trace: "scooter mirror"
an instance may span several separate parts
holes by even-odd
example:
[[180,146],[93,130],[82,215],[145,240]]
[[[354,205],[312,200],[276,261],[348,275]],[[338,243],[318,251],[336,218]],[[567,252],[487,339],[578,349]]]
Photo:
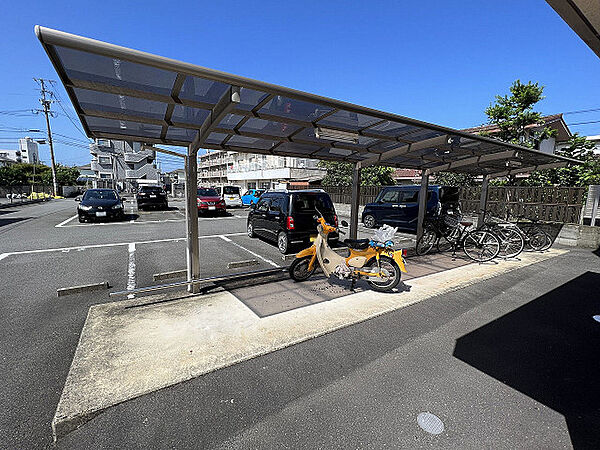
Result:
[[319,219],[319,216],[315,214],[314,216],[313,214],[313,218],[315,221]]
[[343,227],[347,227],[349,226],[347,221],[343,220],[342,219],[341,224]]

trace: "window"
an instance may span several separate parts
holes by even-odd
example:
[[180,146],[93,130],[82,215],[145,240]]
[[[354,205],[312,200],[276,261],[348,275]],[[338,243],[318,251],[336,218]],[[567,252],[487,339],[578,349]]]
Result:
[[224,186],[223,189],[223,193],[227,195],[238,195],[240,194],[240,190],[239,187],[235,186]]
[[198,188],[197,193],[198,196],[212,196],[214,197],[219,196],[219,195],[215,189],[211,188]]
[[418,195],[419,191],[417,190],[413,190],[415,191],[402,191],[399,201],[401,203],[417,203],[418,201]]
[[378,202],[387,203],[397,203],[399,202],[400,194],[399,196],[400,192],[401,191],[393,189],[389,189],[382,192],[379,197]]
[[299,212],[311,212],[318,211],[322,213],[326,212],[333,211],[334,207],[329,196],[326,194],[299,193],[294,195],[294,211]]
[[284,197],[279,196],[272,199],[270,210],[271,211],[279,213],[283,211],[285,211],[285,202],[286,198]]
[[83,200],[95,199],[110,200],[116,200],[117,198],[115,191],[111,190],[96,190],[92,189],[85,192]]
[[266,198],[259,200],[257,203],[256,209],[257,211],[266,212],[269,208],[270,203],[271,199],[269,198]]

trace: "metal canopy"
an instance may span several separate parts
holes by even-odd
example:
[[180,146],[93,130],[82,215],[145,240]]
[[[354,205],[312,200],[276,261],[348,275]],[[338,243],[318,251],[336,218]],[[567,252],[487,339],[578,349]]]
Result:
[[359,168],[374,165],[421,169],[430,174],[443,170],[497,176],[549,167],[563,166],[576,161],[392,114],[241,77],[118,46],[42,27],[36,26],[35,30],[63,83],[89,137],[130,140],[170,145],[352,162]]

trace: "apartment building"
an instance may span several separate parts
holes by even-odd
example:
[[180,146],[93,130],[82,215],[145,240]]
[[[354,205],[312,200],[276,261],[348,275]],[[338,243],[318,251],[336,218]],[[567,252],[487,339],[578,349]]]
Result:
[[19,149],[21,156],[22,162],[26,163],[35,164],[39,164],[40,162],[39,156],[38,143],[29,137],[19,139]]
[[280,185],[298,181],[311,182],[320,180],[326,175],[326,170],[317,167],[317,161],[311,159],[291,157],[282,157],[274,155],[266,155],[214,150],[199,156],[198,171],[199,184],[204,185],[217,186],[227,184],[239,185],[243,189],[260,188],[265,189],[274,188]]
[[161,181],[155,162],[156,156],[154,150],[142,150],[142,144],[138,142],[124,141],[105,139],[97,139],[94,143],[90,144],[91,163],[90,168],[94,173],[97,180],[109,180],[115,188],[128,191],[134,190],[141,184],[157,184]]

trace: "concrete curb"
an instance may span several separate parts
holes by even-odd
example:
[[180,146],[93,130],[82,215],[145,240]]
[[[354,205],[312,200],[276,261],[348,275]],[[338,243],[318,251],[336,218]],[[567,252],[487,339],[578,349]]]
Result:
[[84,292],[88,292],[106,289],[108,289],[109,285],[108,281],[104,281],[104,282],[89,284],[57,289],[57,297],[60,297],[68,295],[76,294]]

